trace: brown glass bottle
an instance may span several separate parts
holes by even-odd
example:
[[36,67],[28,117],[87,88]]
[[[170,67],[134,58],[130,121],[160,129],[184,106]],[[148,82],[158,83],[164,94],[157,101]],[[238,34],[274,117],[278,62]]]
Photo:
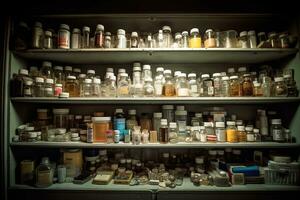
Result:
[[251,80],[251,75],[249,74],[244,74],[244,79],[242,85],[242,95],[245,96],[253,96],[253,84]]
[[167,119],[161,119],[161,125],[159,133],[159,142],[164,144],[167,143],[168,143],[169,137],[168,132]]

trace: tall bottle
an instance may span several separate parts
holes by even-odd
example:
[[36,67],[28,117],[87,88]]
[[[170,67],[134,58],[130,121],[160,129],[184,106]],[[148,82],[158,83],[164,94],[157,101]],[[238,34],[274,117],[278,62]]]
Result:
[[171,27],[169,26],[163,26],[162,30],[163,32],[163,45],[164,43],[163,47],[166,48],[170,48],[173,42],[172,34],[171,31]]
[[168,130],[167,119],[161,119],[161,124],[159,134],[159,142],[164,144],[168,143],[169,139]]
[[138,124],[136,114],[136,110],[132,109],[134,110],[128,110],[128,117],[126,121],[126,129],[128,130],[130,130],[128,129],[133,130],[134,126],[138,126]]
[[117,93],[118,97],[129,97],[130,93],[129,92],[128,74],[126,73],[122,73],[120,76],[120,81],[118,83],[117,89]]
[[259,123],[260,127],[259,126],[260,131],[260,135],[261,134],[263,138],[268,136],[269,135],[268,124],[268,119],[266,115],[266,111],[265,110],[261,110],[260,113],[259,119]]
[[165,70],[165,83],[163,87],[163,95],[167,97],[171,97],[175,95],[175,88],[173,80],[171,73],[171,70]]
[[90,48],[90,27],[84,26],[83,28],[82,35],[83,33],[82,40],[82,48]]
[[102,24],[98,24],[96,28],[95,37],[95,48],[104,48],[104,26]]
[[95,97],[100,97],[101,95],[101,80],[97,78],[95,78],[93,79],[92,88],[92,96]]
[[42,77],[46,79],[47,78],[53,78],[52,63],[48,61],[44,61],[42,64],[42,66],[40,70],[40,74]]
[[55,66],[54,69],[54,76],[55,84],[62,84],[64,88],[65,80],[65,76],[63,71],[63,67],[61,66]]
[[178,97],[188,97],[189,95],[189,87],[188,83],[186,79],[186,75],[185,73],[181,73],[179,76],[178,86],[177,91],[176,93]]
[[79,90],[79,96],[82,97],[84,96],[84,86],[86,75],[87,74],[79,74],[78,78]]
[[132,93],[133,97],[143,97],[144,93],[143,95],[143,86],[142,79],[141,68],[141,64],[139,63],[134,63],[133,66],[133,80]]
[[188,82],[189,86],[189,94],[190,96],[195,97],[199,96],[198,88],[198,84],[196,78],[196,74],[194,73],[190,73],[189,75],[188,73],[188,78],[189,78]]
[[126,121],[125,115],[123,111],[123,109],[117,109],[115,110],[114,119],[114,130],[119,130],[120,132],[120,141],[123,141],[124,139],[124,133]]
[[48,157],[43,157],[41,161],[41,162],[36,169],[36,186],[42,188],[48,187],[53,184],[53,173],[54,169],[51,168],[50,162]]

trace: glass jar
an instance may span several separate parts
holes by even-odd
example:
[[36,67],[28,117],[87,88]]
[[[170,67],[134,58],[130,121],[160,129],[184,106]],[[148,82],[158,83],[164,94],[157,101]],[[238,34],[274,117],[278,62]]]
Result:
[[287,85],[284,82],[284,81],[283,77],[278,77],[274,78],[275,80],[274,93],[273,91],[274,95],[274,96],[279,97],[286,97],[288,93],[287,89]]
[[236,48],[237,44],[237,32],[234,30],[227,30],[229,31],[225,31],[225,48]]
[[168,130],[169,136],[169,142],[172,143],[177,143],[178,141],[177,124],[174,122],[170,122],[169,125],[169,132]]
[[247,138],[247,142],[255,142],[255,138],[253,130],[253,127],[249,126],[248,126],[244,129],[246,130]]
[[155,77],[154,86],[154,96],[159,97],[163,96],[162,95],[163,90],[163,86],[162,77],[164,76],[157,76]]
[[262,88],[263,96],[266,97],[270,97],[271,95],[272,86],[272,82],[270,77],[264,76],[262,80]]
[[111,33],[110,32],[106,32],[105,34],[104,43],[104,48],[110,48],[114,47],[112,46],[112,42],[110,41],[112,41],[111,37]]
[[153,113],[153,129],[157,131],[158,133],[160,128],[161,122],[161,121],[163,114],[161,113]]
[[79,95],[79,89],[78,84],[76,80],[76,77],[74,76],[69,76],[68,75],[66,84],[65,89],[65,91],[68,92],[70,97],[78,97]]
[[173,44],[173,48],[181,48],[182,46],[182,37],[181,33],[176,33],[175,36],[175,40]]
[[190,32],[189,47],[192,48],[201,48],[201,37],[199,33],[199,29],[197,28],[193,28],[193,30],[192,28]]
[[100,97],[101,95],[101,80],[97,78],[95,78],[93,79],[92,88],[92,96],[95,97]]
[[257,48],[257,43],[256,34],[254,30],[250,30],[252,31],[248,31],[248,39],[249,47],[252,48]]
[[87,97],[91,97],[92,95],[92,80],[90,79],[85,79],[84,83],[83,84],[83,93],[84,95],[82,96]]
[[263,44],[267,41],[267,37],[265,32],[260,32],[257,34],[258,38],[258,47],[263,47]]
[[69,109],[53,109],[53,123],[56,129],[57,128],[67,128],[68,126],[68,119]]
[[15,29],[14,34],[12,41],[13,41],[13,45],[14,49],[18,51],[21,50],[25,50],[31,47],[29,46],[30,38],[30,29],[27,24],[23,21],[20,21],[17,25]]
[[40,70],[40,76],[44,78],[44,79],[49,78],[53,78],[52,63],[48,61],[43,61],[42,66]]
[[117,34],[117,43],[116,48],[126,48],[126,41],[125,30],[121,29],[118,29]]
[[229,78],[228,76],[224,76],[223,78],[222,76],[221,89],[221,96],[225,97],[229,97],[230,95],[230,87]]
[[201,77],[202,81],[201,82],[200,95],[205,97],[214,96],[214,88],[213,81],[210,77],[209,74],[202,74]]
[[296,81],[292,78],[292,74],[284,74],[284,81],[287,86],[288,94],[287,96],[290,96],[297,97],[299,92],[298,91],[296,84]]
[[221,88],[221,74],[219,73],[214,73],[213,76],[213,80],[214,92],[214,96],[220,97],[221,95],[222,97]]
[[138,48],[139,38],[138,37],[138,33],[136,32],[132,32],[131,34],[130,43],[131,43],[130,47],[133,48]]
[[185,140],[187,136],[187,131],[186,133],[187,125],[187,111],[185,110],[176,110],[175,113],[175,120],[178,126],[178,140],[182,142],[185,141]]
[[133,127],[138,125],[136,114],[136,110],[128,110],[128,117],[126,121],[126,129],[129,130],[133,130]]
[[245,127],[243,126],[239,126],[237,127],[238,133],[237,131],[238,138],[238,142],[247,142],[247,134],[245,130]]
[[273,140],[273,141],[278,142],[283,142],[285,141],[285,137],[282,125],[281,119],[272,119],[271,122],[271,133]]
[[69,49],[70,47],[70,29],[68,25],[66,24],[60,24],[60,28],[58,32],[58,48],[63,49]]
[[98,24],[96,28],[95,35],[95,48],[104,48],[104,26],[102,24]]
[[44,90],[45,90],[44,95],[46,97],[53,97],[54,95],[54,90],[53,83],[54,83],[53,79],[46,79],[45,87]]
[[84,26],[82,32],[82,48],[89,48],[90,46],[90,27],[86,26]]
[[282,33],[284,34],[280,34],[279,37],[279,47],[282,48],[289,48],[289,38],[287,33]]
[[161,119],[161,124],[159,134],[159,142],[164,144],[168,143],[169,139],[169,135],[168,131],[167,120],[165,119]]
[[142,113],[140,118],[140,122],[141,130],[145,130],[143,129],[149,130],[153,130],[152,127],[152,123],[151,119],[150,114],[146,113]]
[[215,133],[214,126],[213,128],[214,124],[211,122],[204,122],[204,126],[206,131],[207,137],[207,142],[215,142],[217,141],[217,137]]
[[35,183],[36,187],[43,188],[49,187],[49,186],[53,184],[53,180],[54,170],[51,166],[50,161],[48,157],[43,157],[40,164],[37,166],[36,171],[36,179]]
[[195,97],[199,96],[198,85],[196,78],[196,74],[195,73],[191,73],[189,74],[188,75],[188,79],[189,79],[188,83],[189,87],[189,96]]
[[207,132],[204,126],[200,126],[200,142],[204,142],[203,143],[207,142]]
[[175,87],[171,73],[171,70],[165,70],[164,75],[165,73],[165,83],[163,87],[163,95],[169,97],[175,96]]
[[24,85],[24,90],[23,88],[24,93],[23,91],[24,95],[22,96],[27,97],[32,97],[33,95],[33,91],[34,93],[33,88],[33,81],[31,80],[25,80]]
[[230,78],[229,93],[231,97],[235,97],[239,96],[239,90],[240,86],[238,78],[238,76],[231,76]]
[[172,34],[171,31],[171,27],[169,26],[163,26],[162,30],[163,34],[163,47],[166,48],[170,48],[173,42]]
[[76,28],[73,28],[73,29],[71,37],[71,48],[73,49],[77,49],[81,48],[81,33],[80,29]]
[[216,43],[215,34],[213,30],[211,29],[207,29],[205,32],[205,37],[204,44],[205,48],[214,48],[216,47]]
[[35,81],[34,90],[34,96],[37,97],[44,97],[45,88],[44,87],[44,79],[41,77],[36,77]]
[[166,118],[168,123],[172,122],[176,122],[174,120],[174,106],[172,105],[163,105],[162,108],[162,116],[165,120]]
[[259,97],[263,96],[263,90],[261,85],[262,84],[256,81],[254,81],[253,84],[254,88],[253,86],[253,96]]
[[182,48],[188,48],[189,46],[189,40],[188,31],[183,31],[182,34]]
[[145,77],[144,88],[144,96],[147,97],[153,97],[154,95],[154,88],[152,82],[153,82],[152,78],[147,77],[146,79]]
[[63,67],[61,66],[55,66],[54,69],[54,80],[55,84],[60,84],[64,85],[65,83],[65,76],[63,71]]
[[225,123],[223,122],[216,122],[215,127],[216,127],[215,129],[215,133],[217,137],[217,141],[220,142],[226,142],[226,136]]
[[251,75],[249,74],[245,74],[243,75],[244,79],[242,83],[242,95],[245,96],[253,96],[253,84],[251,80]]
[[177,91],[176,93],[178,97],[188,97],[189,95],[189,87],[188,83],[186,79],[186,75],[185,73],[181,73],[179,76],[178,85]]
[[35,23],[32,33],[32,48],[37,49],[39,49],[43,48],[43,40],[44,36],[43,34],[42,23],[38,22],[35,22]]
[[233,121],[227,121],[226,136],[227,134],[227,142],[231,143],[235,143],[238,142],[238,138],[237,131],[235,124],[235,122]]
[[269,33],[269,39],[271,46],[271,48],[279,48],[279,44],[278,37],[277,33],[273,32]]
[[107,131],[110,130],[111,118],[112,117],[92,117],[93,127],[93,141],[96,142],[105,142],[107,141],[106,134],[107,136]]
[[223,33],[221,32],[216,32],[215,36],[216,34],[216,48],[220,48],[224,47],[224,40],[223,42],[224,38]]
[[261,139],[261,133],[260,135],[259,129],[255,128],[253,129],[254,137],[255,142],[261,142],[262,137]]
[[241,33],[240,31],[240,36],[239,40],[241,48],[249,48],[248,41],[248,35],[247,31],[242,31]]
[[44,36],[45,34],[44,39],[44,48],[47,49],[51,49],[53,48],[53,44],[52,33],[51,31],[45,31]]
[[131,92],[133,97],[143,97],[144,93],[143,95],[143,85],[142,80],[141,67],[140,63],[136,62],[138,63],[134,63],[133,70],[133,79],[132,92]]

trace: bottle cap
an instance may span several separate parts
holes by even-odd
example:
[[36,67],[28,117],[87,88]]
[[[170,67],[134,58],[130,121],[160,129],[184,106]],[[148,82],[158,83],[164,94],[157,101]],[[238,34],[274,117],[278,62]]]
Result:
[[164,74],[171,74],[172,73],[171,70],[166,69],[165,71],[164,69]]
[[52,37],[52,32],[47,30],[46,32],[45,30],[45,36]]
[[221,80],[225,81],[229,80],[229,77],[227,76],[225,76],[221,78],[223,79]]
[[63,109],[59,108],[57,109],[53,109],[53,114],[63,115],[68,114],[69,114],[69,109]]
[[177,124],[174,122],[170,122],[169,125],[170,128],[176,129],[177,128]]
[[118,68],[118,74],[125,73],[126,73],[126,70],[124,68],[120,68],[119,70]]
[[231,126],[235,126],[235,122],[233,121],[227,121],[226,125],[227,123],[227,127],[228,125]]
[[198,164],[203,164],[204,162],[204,158],[202,157],[195,157],[195,163]]
[[271,122],[271,124],[277,125],[281,125],[282,123],[281,119],[272,119]]
[[141,67],[133,67],[133,71],[135,72],[136,71],[141,71]]
[[224,128],[225,127],[225,123],[223,122],[216,122],[216,127],[219,128]]
[[75,34],[80,34],[80,32],[81,32],[79,28],[73,28],[73,31],[71,31]]
[[230,80],[234,79],[238,79],[238,76],[230,76]]
[[143,65],[143,70],[151,70],[151,66],[149,65]]
[[118,35],[125,35],[126,31],[125,33],[125,30],[121,29],[118,29],[117,32]]
[[195,117],[200,118],[202,118],[202,113],[195,113]]
[[204,122],[204,127],[212,127],[212,122]]
[[217,77],[222,75],[219,73],[215,73],[214,72],[213,77]]
[[235,69],[233,68],[228,68],[227,71],[229,73],[235,73]]
[[209,155],[211,155],[213,156],[217,155],[217,151],[215,150],[210,150],[208,151]]
[[161,119],[161,125],[167,125],[167,119]]
[[61,66],[56,66],[55,65],[54,70],[59,70],[63,71],[63,67]]
[[199,33],[199,29],[197,28],[193,28],[190,30],[190,34],[195,33]]
[[89,69],[88,71],[87,69],[87,74],[95,74],[95,70],[93,70]]
[[92,80],[90,79],[85,79],[85,81],[84,82],[88,84],[92,83]]
[[248,35],[253,36],[254,35],[255,37],[256,34],[254,30],[250,30],[249,32],[248,30]]
[[131,37],[138,37],[138,33],[136,32],[132,32],[131,35]]
[[240,37],[243,37],[248,35],[247,31],[244,31],[240,32]]
[[86,78],[86,74],[79,74],[79,78],[81,79],[85,79]]
[[100,31],[104,31],[104,26],[101,24],[99,24],[96,26],[96,30]]
[[48,61],[43,61],[42,63],[42,67],[47,67],[52,68],[52,63]]
[[175,77],[178,77],[181,73],[181,71],[175,71],[174,74]]
[[249,126],[246,126],[245,129],[247,131],[253,131],[253,127]]
[[93,83],[98,84],[102,83],[101,82],[101,80],[97,78],[94,78],[93,81]]
[[274,82],[282,82],[284,80],[283,77],[277,77],[273,79],[276,81]]
[[185,110],[185,106],[181,105],[177,105],[176,108],[176,110]]
[[164,68],[162,67],[158,67],[157,69],[156,67],[156,72],[163,72],[164,70]]
[[44,83],[44,79],[41,77],[36,77],[35,80],[37,83]]
[[64,70],[67,71],[72,71],[72,66],[65,66]]
[[250,77],[252,75],[250,74],[246,73],[248,74],[244,74],[243,77]]
[[75,68],[74,67],[73,72],[80,73],[81,73],[81,69],[79,68]]
[[192,77],[196,77],[196,73],[189,73],[188,76],[188,78]]
[[173,110],[174,108],[174,106],[172,105],[163,105],[162,108],[164,110]]
[[121,108],[117,108],[115,111],[115,113],[123,113],[123,109]]
[[202,80],[204,78],[210,78],[210,75],[208,74],[202,74],[201,76]]
[[25,83],[25,85],[30,86],[33,84],[33,81],[29,80],[26,80]]
[[184,36],[188,36],[188,31],[183,31],[182,34]]
[[181,33],[176,33],[175,35],[175,39],[181,39],[182,37]]
[[237,126],[238,131],[245,131],[245,127],[243,126]]
[[83,32],[90,32],[90,27],[86,26],[83,27]]
[[67,79],[72,80],[76,80],[76,77],[74,76],[67,76]]
[[259,32],[257,35],[259,36],[266,35],[265,32]]
[[247,71],[246,67],[239,67],[238,70],[238,72],[246,72]]
[[183,73],[179,74],[179,77],[185,77],[186,79],[186,73]]
[[163,153],[163,158],[169,158],[169,153]]
[[253,131],[256,135],[257,134],[259,133],[259,129],[255,128],[254,127]]
[[184,116],[188,115],[187,114],[187,111],[185,110],[176,110],[175,113],[175,115]]
[[60,24],[60,28],[63,29],[69,30],[69,28],[70,30],[69,25],[65,24]]
[[168,31],[171,32],[171,27],[169,26],[163,26],[162,30],[164,31]]
[[206,33],[213,32],[213,30],[212,29],[208,29],[204,32]]
[[153,117],[156,118],[162,118],[162,113],[158,112],[154,112],[156,113],[153,113]]
[[111,117],[92,117],[92,121],[95,122],[102,122],[105,121],[103,122],[111,121]]
[[46,79],[46,83],[49,84],[53,84],[54,83],[53,79]]

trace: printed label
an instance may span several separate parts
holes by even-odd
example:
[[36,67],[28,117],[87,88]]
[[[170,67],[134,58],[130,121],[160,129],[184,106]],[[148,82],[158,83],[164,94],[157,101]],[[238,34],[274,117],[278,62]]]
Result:
[[186,88],[179,88],[178,91],[178,96],[189,96],[189,90]]
[[198,91],[198,86],[196,85],[191,85],[191,92],[193,93],[197,93]]
[[278,129],[273,129],[272,133],[273,132],[272,136],[273,134],[273,140],[276,141],[283,141],[284,140],[284,136],[282,130]]

